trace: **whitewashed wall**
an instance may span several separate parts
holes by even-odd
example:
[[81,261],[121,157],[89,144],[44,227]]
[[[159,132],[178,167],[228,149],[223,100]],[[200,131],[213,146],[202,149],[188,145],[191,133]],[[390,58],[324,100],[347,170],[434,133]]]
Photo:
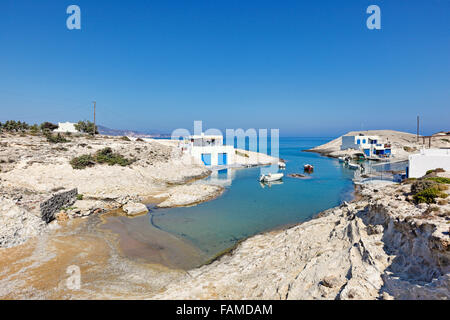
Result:
[[235,150],[233,146],[224,145],[222,146],[216,146],[196,147],[192,147],[190,151],[192,156],[197,159],[201,160],[201,158],[202,154],[206,153],[207,154],[211,154],[211,166],[217,166],[218,164],[218,154],[221,153],[226,153],[227,155],[227,165],[230,165],[235,163]]
[[425,175],[426,171],[441,168],[450,173],[450,149],[427,149],[425,150],[421,150],[421,153],[415,154],[409,156],[409,178],[419,178]]

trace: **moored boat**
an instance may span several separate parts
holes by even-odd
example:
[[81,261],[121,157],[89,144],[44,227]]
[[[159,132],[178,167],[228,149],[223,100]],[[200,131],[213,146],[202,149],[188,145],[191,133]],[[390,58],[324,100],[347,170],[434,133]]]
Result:
[[262,174],[260,177],[259,181],[262,182],[268,182],[280,180],[283,178],[284,174],[282,173],[270,173],[266,175]]
[[314,168],[312,165],[308,164],[305,164],[307,165],[304,165],[304,171],[307,172],[311,172],[315,169]]
[[348,167],[351,169],[356,169],[360,168],[360,165],[352,162],[348,162]]

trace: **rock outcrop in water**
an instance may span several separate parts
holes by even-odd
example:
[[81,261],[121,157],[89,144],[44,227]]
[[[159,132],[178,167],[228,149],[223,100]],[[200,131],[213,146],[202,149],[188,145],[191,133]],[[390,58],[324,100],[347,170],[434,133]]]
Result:
[[193,184],[189,185],[183,185],[177,186],[171,189],[168,193],[162,196],[168,197],[164,201],[158,204],[157,207],[162,208],[182,206],[190,206],[206,201],[210,200],[219,196],[223,193],[224,189],[223,187],[212,185],[200,185]]
[[409,185],[384,187],[380,190],[373,186],[367,187],[361,192],[362,199],[324,212],[317,218],[286,230],[266,233],[252,237],[242,242],[231,253],[210,264],[188,272],[185,278],[175,284],[170,284],[165,292],[152,298],[163,299],[394,299],[450,299],[450,273],[449,204],[430,211],[428,205],[415,205],[406,201]]

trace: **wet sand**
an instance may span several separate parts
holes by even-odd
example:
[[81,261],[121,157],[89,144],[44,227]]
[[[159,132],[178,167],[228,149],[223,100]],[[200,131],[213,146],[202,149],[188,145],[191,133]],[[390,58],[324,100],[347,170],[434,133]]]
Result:
[[131,218],[120,216],[108,216],[104,218],[106,222],[100,228],[117,234],[119,238],[119,248],[122,254],[126,257],[138,261],[143,262],[160,264],[170,268],[188,270],[199,266],[207,260],[206,254],[197,248],[173,235],[154,227],[150,222],[150,214]]
[[[92,216],[86,219],[73,220],[44,236],[32,239],[17,247],[0,249],[0,299],[145,299],[164,291],[168,283],[178,280],[185,272],[181,268],[195,264],[202,259],[201,255],[182,241],[155,228],[149,228],[149,223],[143,224],[140,218],[145,220],[145,216],[133,219],[122,217],[103,215],[105,216]],[[68,266],[76,266],[80,268],[81,278],[81,286],[79,290],[68,289],[67,280],[70,275],[67,271]],[[130,229],[124,221],[131,222],[132,228]],[[128,230],[133,230],[133,235],[129,234]]]

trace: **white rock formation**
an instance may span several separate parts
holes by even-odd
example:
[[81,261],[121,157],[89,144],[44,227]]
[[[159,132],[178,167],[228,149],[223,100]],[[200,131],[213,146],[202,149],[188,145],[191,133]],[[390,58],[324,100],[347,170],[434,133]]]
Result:
[[123,206],[123,210],[127,215],[132,216],[143,214],[145,214],[149,211],[145,204],[139,203],[130,202]]
[[15,202],[7,198],[0,197],[0,248],[5,247],[7,248],[21,244],[31,237],[38,235],[45,231],[46,227],[45,223],[41,218],[36,216],[24,209],[17,206]]
[[205,201],[210,200],[220,195],[224,190],[224,188],[219,186],[203,184],[192,184],[188,185],[184,185],[176,186],[170,189],[165,195],[167,198],[162,202],[158,204],[158,207],[163,208],[168,207],[185,206],[194,205]]
[[369,187],[364,189],[364,199],[324,212],[321,217],[282,231],[270,232],[252,237],[239,244],[236,249],[211,264],[189,271],[185,278],[169,285],[165,292],[152,298],[161,299],[393,299],[450,299],[450,243],[446,219],[438,215],[431,217],[426,215],[426,210],[405,201],[398,186],[385,186],[382,191]]

